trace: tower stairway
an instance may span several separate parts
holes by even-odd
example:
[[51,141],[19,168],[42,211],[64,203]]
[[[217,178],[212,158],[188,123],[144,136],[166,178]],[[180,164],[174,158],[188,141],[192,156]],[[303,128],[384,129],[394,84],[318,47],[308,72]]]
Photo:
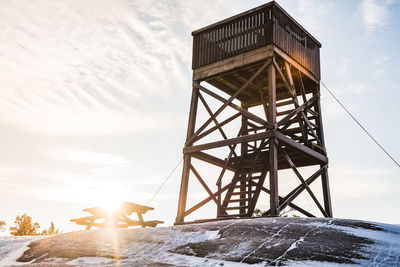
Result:
[[251,217],[253,213],[256,204],[266,177],[267,171],[262,171],[254,172],[250,169],[238,169],[235,173],[230,186],[227,191],[221,207],[226,213],[222,213],[217,217]]

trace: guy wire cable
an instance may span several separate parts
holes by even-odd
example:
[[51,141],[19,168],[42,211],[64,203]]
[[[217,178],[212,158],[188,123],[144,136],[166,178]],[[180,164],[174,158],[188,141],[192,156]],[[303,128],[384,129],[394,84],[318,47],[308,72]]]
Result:
[[328,88],[321,80],[321,83],[329,93],[339,104],[349,115],[359,126],[380,148],[399,168],[400,166],[400,165],[390,154],[367,130],[363,126],[352,114],[340,101]]

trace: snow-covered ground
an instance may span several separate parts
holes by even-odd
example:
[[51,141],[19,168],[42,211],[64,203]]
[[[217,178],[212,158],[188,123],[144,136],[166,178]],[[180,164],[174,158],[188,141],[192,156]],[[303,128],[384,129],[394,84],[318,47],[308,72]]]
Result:
[[332,219],[273,218],[250,219],[223,221],[181,226],[146,229],[122,229],[116,230],[108,229],[73,232],[37,240],[27,237],[0,237],[0,266],[10,266],[28,263],[40,266],[112,266],[116,265],[125,266],[255,266],[277,265],[298,266],[350,266],[359,265],[382,266],[400,266],[400,226],[350,220]]
[[22,264],[16,262],[16,261],[28,247],[29,243],[40,238],[41,237],[34,237],[26,236],[20,237],[8,236],[4,235],[0,237],[0,266],[7,266],[11,265]]

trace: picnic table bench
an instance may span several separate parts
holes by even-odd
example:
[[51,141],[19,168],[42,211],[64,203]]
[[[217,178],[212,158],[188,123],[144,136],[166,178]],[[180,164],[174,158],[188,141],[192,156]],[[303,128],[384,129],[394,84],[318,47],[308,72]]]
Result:
[[[127,228],[132,226],[151,227],[155,227],[159,224],[165,223],[163,221],[155,220],[148,221],[144,221],[143,216],[148,210],[154,210],[154,208],[137,204],[130,202],[122,202],[118,208],[114,211],[110,212],[100,207],[95,207],[83,209],[83,211],[88,212],[92,215],[84,217],[72,219],[69,221],[74,222],[78,225],[82,225],[86,226],[86,230],[90,230],[92,227],[107,228]],[[136,212],[138,220],[135,220],[128,217]]]

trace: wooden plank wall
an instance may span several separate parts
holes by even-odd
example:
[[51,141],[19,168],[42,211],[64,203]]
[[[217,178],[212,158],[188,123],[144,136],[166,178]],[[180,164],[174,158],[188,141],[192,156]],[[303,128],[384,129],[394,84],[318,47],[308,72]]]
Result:
[[319,46],[301,29],[288,17],[279,9],[274,6],[273,11],[274,24],[272,33],[273,37],[273,43],[297,61],[301,65],[309,70],[320,80],[320,69]]
[[267,39],[266,29],[271,20],[267,20],[268,9],[263,9],[258,11],[238,18],[194,35],[193,48],[193,55],[192,68],[195,69],[202,66],[222,60],[229,57],[233,56],[264,46],[272,41]]

